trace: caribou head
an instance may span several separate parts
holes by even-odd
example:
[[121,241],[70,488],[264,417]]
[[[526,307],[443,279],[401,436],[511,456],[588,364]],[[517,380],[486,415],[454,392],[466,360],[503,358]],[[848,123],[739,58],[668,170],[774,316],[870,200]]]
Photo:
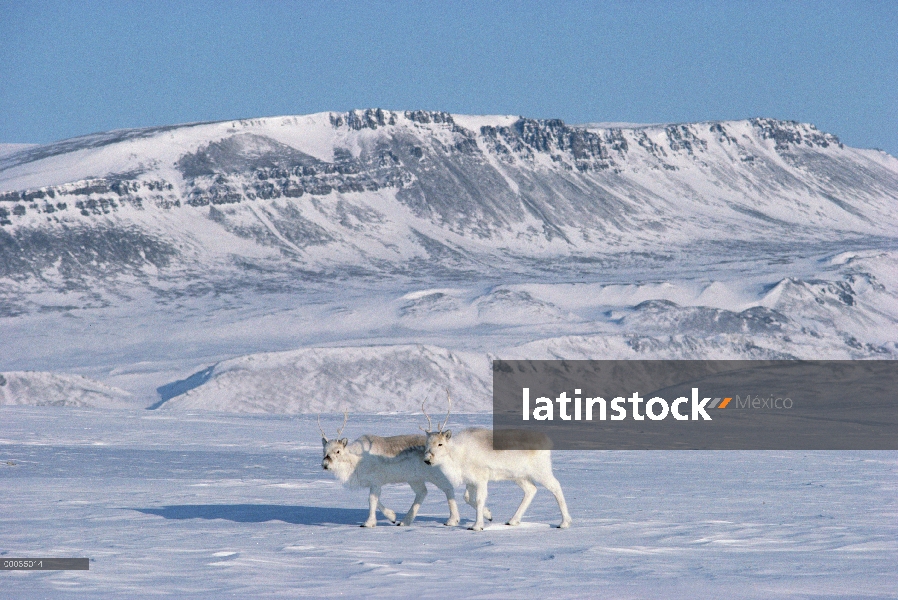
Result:
[[439,425],[437,431],[432,431],[432,422],[424,407],[424,403],[422,401],[422,411],[428,422],[428,428],[419,427],[426,435],[425,453],[424,462],[429,465],[437,464],[437,448],[442,449],[444,443],[450,439],[452,434],[451,430],[442,430],[447,425],[451,411],[451,396],[448,389],[446,389],[448,406],[446,418],[443,423]]
[[328,440],[324,431],[320,423],[320,413],[317,419],[319,431],[321,432],[324,457],[322,463],[322,468],[326,470],[330,469],[335,460],[339,460],[340,456],[345,450],[348,443],[348,439],[339,437],[342,433],[348,420],[348,412],[344,411],[344,420],[342,425],[337,432],[337,439],[332,440]]

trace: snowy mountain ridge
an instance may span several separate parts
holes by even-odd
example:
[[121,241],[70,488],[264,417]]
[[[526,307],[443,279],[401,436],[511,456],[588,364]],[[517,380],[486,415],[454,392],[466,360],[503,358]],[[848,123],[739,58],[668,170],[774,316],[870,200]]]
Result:
[[[888,358],[898,355],[898,160],[880,151],[851,148],[809,124],[769,119],[654,125],[596,124],[572,127],[559,120],[373,109],[115,131],[38,146],[5,147],[0,155],[0,303],[0,370],[77,373],[126,391],[146,407],[275,412],[338,411],[348,398],[368,411],[415,411],[422,396],[451,385],[465,410],[488,410],[489,358]],[[320,383],[334,395],[315,396]]]
[[[669,242],[684,243],[713,233],[716,238],[750,240],[773,229],[804,238],[826,231],[841,235],[896,233],[893,208],[898,196],[898,160],[878,151],[849,148],[811,125],[767,119],[621,128],[569,127],[559,120],[465,116],[423,111],[392,112],[379,109],[109,132],[26,149],[0,158],[0,219],[8,253],[20,259],[28,255],[29,233],[38,228],[57,238],[61,229],[79,231],[88,242],[105,236],[109,228],[127,230],[137,237],[119,242],[122,252],[136,263],[158,263],[200,252],[191,239],[200,230],[221,238],[221,246],[250,244],[263,254],[280,253],[290,262],[309,270],[325,270],[339,263],[375,270],[438,254],[463,260],[485,255],[530,256],[583,254]],[[230,262],[227,250],[202,244],[209,258]],[[148,249],[164,258],[136,258]]]

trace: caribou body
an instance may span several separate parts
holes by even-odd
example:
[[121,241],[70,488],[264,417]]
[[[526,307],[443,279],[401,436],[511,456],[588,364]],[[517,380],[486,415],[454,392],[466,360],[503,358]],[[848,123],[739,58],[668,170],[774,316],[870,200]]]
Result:
[[[425,482],[431,482],[446,494],[450,512],[446,526],[456,526],[460,519],[453,486],[438,468],[426,465],[423,458],[424,454],[425,435],[404,435],[388,437],[364,435],[351,443],[345,438],[328,440],[322,429],[323,457],[322,468],[333,473],[338,480],[348,487],[369,488],[369,515],[362,527],[376,527],[376,513],[378,509],[391,521],[395,522],[397,514],[380,503],[381,486],[388,484],[408,483],[415,494],[413,504],[399,525],[411,525],[427,493]],[[348,418],[344,414],[344,424],[337,434],[339,438]],[[475,506],[466,493],[466,501]]]
[[[428,422],[424,455],[424,463],[438,467],[446,478],[455,486],[463,484],[467,487],[466,500],[474,503],[477,510],[475,524],[469,529],[483,531],[488,481],[512,480],[524,490],[523,500],[514,515],[506,524],[514,526],[519,525],[537,490],[535,483],[541,484],[555,495],[562,517],[559,528],[568,528],[572,522],[561,487],[552,471],[550,450],[541,449],[527,450],[493,450],[493,430],[478,428],[465,429],[453,436],[451,430],[442,430],[448,421],[448,412],[446,420],[437,431],[431,431],[430,419],[425,412]],[[548,448],[547,440],[533,440],[535,448]],[[451,412],[451,397],[449,403]]]

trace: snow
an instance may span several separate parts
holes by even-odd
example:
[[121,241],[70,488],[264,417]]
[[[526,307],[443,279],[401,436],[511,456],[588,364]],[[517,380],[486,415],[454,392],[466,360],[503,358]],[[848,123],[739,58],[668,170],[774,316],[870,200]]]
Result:
[[[238,597],[430,597],[799,598],[894,598],[898,557],[896,506],[898,461],[893,452],[554,452],[553,463],[575,520],[570,530],[555,530],[560,515],[551,494],[540,488],[521,528],[502,526],[520,501],[520,488],[509,482],[491,483],[489,501],[497,520],[483,532],[466,531],[474,512],[462,503],[462,525],[445,528],[446,500],[432,487],[413,527],[396,528],[381,518],[375,530],[357,527],[366,518],[366,491],[345,489],[320,468],[321,448],[314,417],[258,416],[202,412],[168,413],[65,408],[1,407],[0,416],[0,538],[0,556],[90,557],[90,571],[2,572],[3,596],[19,598],[70,597],[132,598],[168,595],[180,598]],[[417,431],[419,417],[351,414],[345,433],[351,438],[367,432],[390,434]],[[411,504],[412,492],[405,486],[388,486],[382,495],[386,505],[401,512]],[[489,424],[487,416],[453,415],[450,428]],[[341,415],[324,415],[325,426],[340,424]]]
[[349,402],[367,412],[416,412],[422,399],[449,385],[469,412],[490,411],[491,358],[700,359],[753,358],[858,359],[898,357],[898,254],[894,249],[838,251],[829,246],[790,256],[761,254],[740,260],[699,254],[646,268],[624,262],[614,263],[599,276],[578,281],[525,275],[504,284],[476,277],[466,280],[383,278],[303,283],[296,291],[257,293],[182,295],[163,289],[165,303],[133,284],[128,298],[93,291],[88,308],[76,308],[79,299],[70,294],[44,293],[31,299],[45,309],[0,320],[4,339],[16,341],[0,346],[0,363],[9,371],[31,369],[87,377],[133,394],[122,401],[135,408],[154,405],[163,399],[157,389],[211,368],[212,375],[200,385],[165,399],[162,410],[199,409],[296,413],[338,412]]
[[[489,425],[492,359],[898,359],[897,159],[882,153],[843,147],[809,125],[749,121],[674,125],[589,124],[614,164],[589,170],[545,130],[546,148],[536,153],[524,143],[499,153],[480,127],[513,128],[519,117],[452,115],[456,125],[414,121],[394,112],[395,124],[352,130],[343,113],[321,113],[99,134],[39,147],[0,147],[0,190],[57,189],[70,210],[47,213],[36,200],[0,230],[23,249],[0,268],[0,479],[0,556],[90,556],[91,572],[0,573],[0,597],[180,597],[436,597],[896,597],[896,454],[863,452],[556,452],[553,462],[575,519],[572,530],[557,531],[557,506],[542,490],[519,529],[495,523],[481,534],[442,527],[446,504],[432,492],[414,528],[363,529],[365,492],[346,490],[321,470],[316,412],[333,428],[344,408],[352,412],[346,435],[418,432],[422,400],[438,414],[449,386],[455,407],[450,426]],[[414,186],[347,191],[199,206],[184,203],[188,183],[175,164],[184,154],[237,135],[250,155],[283,144],[326,163],[346,154],[375,162],[380,151],[403,156],[395,175],[412,184],[432,175],[426,197],[409,197]],[[73,202],[104,197],[75,191],[104,176],[172,185],[168,191],[138,186],[143,204],[123,202],[109,213],[82,215]],[[511,516],[521,495],[516,485],[492,484],[489,502],[498,518]],[[411,490],[399,486],[385,491],[386,505],[403,512],[411,501]],[[766,126],[783,126],[803,140],[782,150]],[[246,192],[259,172],[227,173],[227,184]],[[139,257],[129,262],[128,236],[138,234]],[[476,173],[475,190],[455,185],[466,172]],[[48,153],[36,161],[20,162],[31,152]],[[67,239],[70,231],[100,233]]]
[[491,395],[491,382],[486,376],[490,366],[487,357],[448,351],[442,348],[420,345],[396,345],[391,346],[317,348],[274,353],[254,354],[218,363],[202,379],[202,383],[161,405],[164,410],[185,410],[198,409],[270,413],[311,413],[350,410],[362,412],[416,412],[425,398],[443,394],[443,390],[435,383],[442,381],[455,391],[457,411],[484,410],[483,399]]
[[454,122],[458,125],[473,132],[479,132],[481,127],[509,127],[522,117],[513,115],[469,115],[453,114],[452,117]]
[[17,152],[38,146],[38,144],[18,143],[0,143],[0,158],[2,158],[17,153]]
[[621,122],[592,122],[578,125],[576,126],[591,130],[624,129],[636,129],[652,127],[658,127],[668,125],[664,123],[643,123]]
[[79,375],[70,375],[41,372],[2,372],[0,376],[0,406],[10,405],[59,406],[109,408],[109,409],[133,407],[131,393]]

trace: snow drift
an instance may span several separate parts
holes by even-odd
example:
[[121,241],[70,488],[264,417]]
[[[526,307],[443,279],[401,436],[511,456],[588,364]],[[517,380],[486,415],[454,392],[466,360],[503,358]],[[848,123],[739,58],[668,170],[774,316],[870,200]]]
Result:
[[43,372],[0,372],[0,405],[66,406],[73,407],[115,408],[131,408],[135,407],[131,393],[79,375],[67,375]]
[[370,413],[399,412],[419,412],[422,402],[428,399],[441,408],[445,406],[445,392],[440,385],[452,387],[454,409],[459,412],[481,412],[492,400],[487,357],[450,351],[433,346],[405,345],[383,347],[315,348],[284,352],[255,354],[222,362],[212,368],[202,384],[160,405],[165,410],[203,409],[236,412],[315,413],[348,411]]

